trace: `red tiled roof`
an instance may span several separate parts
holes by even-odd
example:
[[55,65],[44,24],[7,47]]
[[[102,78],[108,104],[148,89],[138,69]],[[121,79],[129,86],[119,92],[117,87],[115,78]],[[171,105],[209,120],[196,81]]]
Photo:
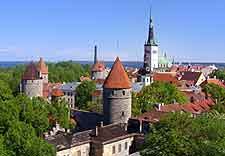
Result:
[[159,81],[171,83],[176,84],[178,83],[178,81],[176,77],[176,72],[175,74],[171,72],[172,73],[155,73],[153,76],[153,80],[155,81]]
[[187,72],[182,72],[181,75],[182,75],[181,80],[184,80],[193,82],[197,82],[202,73],[200,72],[195,72],[185,71]]
[[31,62],[27,67],[22,77],[23,80],[35,80],[39,79],[38,75],[38,71],[34,63],[35,62]]
[[208,81],[206,82],[210,84],[211,83],[215,84],[221,87],[225,88],[225,86],[223,82],[217,79],[209,79],[205,81]]
[[122,88],[126,89],[131,88],[131,84],[128,77],[127,73],[126,73],[122,64],[120,61],[121,60],[117,57],[109,74],[104,83],[104,88],[118,88],[118,89]]
[[62,90],[58,89],[53,89],[52,92],[52,96],[57,97],[64,96],[64,94]]
[[183,111],[192,113],[201,112],[207,112],[209,111],[211,106],[215,104],[214,103],[211,99],[206,99],[195,103],[181,104],[183,105],[179,104],[170,104],[161,106],[160,109],[156,109],[157,111],[164,112],[172,112]]
[[45,63],[42,57],[41,57],[37,65],[37,67],[38,71],[42,73],[43,74],[48,74],[48,68]]
[[162,112],[154,110],[153,111],[147,112],[137,117],[132,118],[135,119],[142,120],[147,121],[148,121],[152,123],[158,122],[162,116],[166,114],[165,112]]
[[189,99],[191,103],[192,101],[190,100],[193,100],[193,102],[197,102],[205,99],[206,96],[204,92],[194,93],[196,92],[190,91],[182,91]]
[[92,65],[91,71],[94,72],[101,72],[105,70],[105,66],[103,62],[101,62],[97,61],[96,63]]

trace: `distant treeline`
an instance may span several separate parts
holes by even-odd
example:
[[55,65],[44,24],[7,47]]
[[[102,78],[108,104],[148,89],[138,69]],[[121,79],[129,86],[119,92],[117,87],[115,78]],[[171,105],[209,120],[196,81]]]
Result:
[[[52,82],[67,82],[78,81],[81,76],[89,76],[90,74],[90,65],[82,65],[75,63],[71,61],[63,61],[65,62],[51,63],[47,63],[49,70],[49,81]],[[0,80],[7,82],[14,94],[17,94],[19,90],[19,86],[23,72],[25,71],[26,65],[18,65],[14,67],[2,68],[0,68]]]

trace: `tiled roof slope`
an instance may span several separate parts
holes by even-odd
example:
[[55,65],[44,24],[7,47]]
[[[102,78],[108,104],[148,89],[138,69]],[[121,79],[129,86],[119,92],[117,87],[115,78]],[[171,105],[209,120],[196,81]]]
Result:
[[39,63],[38,61],[37,67],[38,71],[39,71],[43,74],[48,74],[48,68],[43,59],[44,58],[40,58]]
[[105,87],[103,88],[118,89],[126,89],[131,88],[131,84],[128,77],[127,73],[126,73],[122,64],[119,58],[117,57],[109,74],[105,81],[103,86]]
[[58,89],[53,89],[52,92],[52,96],[56,97],[60,97],[65,95],[64,94],[62,90]]
[[178,79],[177,81],[176,73],[170,72],[166,73],[155,73],[153,76],[153,80],[156,81],[168,82],[169,83],[178,84]]
[[200,72],[192,72],[188,71],[186,72],[182,72],[182,75],[181,80],[193,81],[197,82],[202,73]]
[[39,79],[38,75],[38,71],[34,63],[35,62],[31,62],[27,67],[22,77],[23,80],[35,80]]
[[101,72],[105,70],[105,66],[103,62],[101,62],[97,61],[96,63],[92,65],[91,71],[94,72]]

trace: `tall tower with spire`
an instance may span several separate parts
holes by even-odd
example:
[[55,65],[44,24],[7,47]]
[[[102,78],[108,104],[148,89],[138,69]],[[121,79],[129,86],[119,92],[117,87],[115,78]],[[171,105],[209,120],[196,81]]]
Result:
[[158,45],[155,40],[154,33],[154,27],[152,17],[150,13],[150,20],[149,29],[148,38],[144,46],[144,67],[146,71],[152,71],[156,68],[158,68],[159,49]]

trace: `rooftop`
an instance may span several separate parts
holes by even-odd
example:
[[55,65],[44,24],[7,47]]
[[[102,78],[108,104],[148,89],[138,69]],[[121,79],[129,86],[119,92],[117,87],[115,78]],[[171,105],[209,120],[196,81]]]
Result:
[[127,74],[125,71],[123,66],[119,58],[117,57],[109,74],[105,81],[103,87],[104,85],[104,89],[105,88],[115,89],[113,88],[121,89],[127,89],[132,87]]
[[38,71],[42,73],[43,74],[48,74],[48,68],[44,61],[42,57],[41,57],[37,65],[37,67]]
[[22,77],[23,80],[35,80],[40,79],[38,76],[38,71],[34,63],[35,62],[31,62],[26,68],[26,69]]

